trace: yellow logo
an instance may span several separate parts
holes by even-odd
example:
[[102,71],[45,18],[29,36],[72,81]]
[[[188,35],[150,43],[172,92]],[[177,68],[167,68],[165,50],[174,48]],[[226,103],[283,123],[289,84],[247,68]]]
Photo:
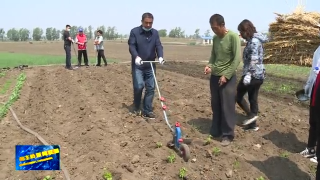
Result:
[[48,161],[53,159],[53,157],[47,157],[45,156],[55,155],[53,154],[58,154],[60,152],[58,148],[50,150],[47,151],[44,151],[33,154],[27,155],[28,156],[19,157],[19,161],[23,161],[32,160],[32,159],[44,157],[44,158],[39,160],[27,162],[28,163],[19,164],[19,166],[24,166],[33,164],[41,162]]

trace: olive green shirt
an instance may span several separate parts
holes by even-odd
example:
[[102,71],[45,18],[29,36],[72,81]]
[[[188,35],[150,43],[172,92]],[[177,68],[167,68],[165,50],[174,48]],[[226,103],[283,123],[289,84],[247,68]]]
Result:
[[219,36],[214,36],[212,42],[213,40],[211,55],[208,66],[211,68],[211,74],[217,76],[224,76],[228,79],[230,79],[234,74],[241,61],[241,43],[238,34],[229,30],[227,33],[223,38],[217,37]]

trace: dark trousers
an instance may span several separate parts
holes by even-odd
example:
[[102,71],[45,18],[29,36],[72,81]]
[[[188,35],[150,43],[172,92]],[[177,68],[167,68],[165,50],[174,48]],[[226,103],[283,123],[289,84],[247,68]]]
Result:
[[[309,112],[312,113],[313,128],[315,125],[315,133],[313,132],[315,134],[316,138],[316,145],[319,145],[320,143],[320,115],[319,111],[320,107],[320,87],[316,88],[312,88],[314,89],[311,91],[316,91],[316,96],[311,98],[310,100],[311,102],[314,97],[315,99],[315,106],[310,106],[311,109],[312,107],[312,111]],[[318,163],[317,165],[316,180],[320,180],[320,164]],[[320,147],[317,146],[316,151],[316,155],[318,162],[320,158]],[[311,135],[310,132],[309,130],[309,132],[309,140]],[[311,145],[314,143],[311,139]],[[311,123],[310,125],[310,130],[311,128]],[[311,114],[310,115],[311,117]],[[309,141],[308,142],[309,144]]]
[[71,46],[69,45],[64,45],[64,49],[66,54],[66,68],[71,68]]
[[101,66],[101,58],[102,58],[106,66],[107,64],[106,58],[104,54],[104,50],[98,50],[97,62],[97,66]]
[[319,110],[317,112],[317,109],[313,106],[311,106],[311,101],[310,99],[309,116],[309,129],[308,142],[307,147],[310,148],[315,148],[317,140],[317,119],[316,117]]
[[[134,101],[135,109],[139,109],[140,107],[143,89],[146,88],[146,89],[143,102],[143,113],[147,114],[151,112],[153,112],[153,100],[155,92],[155,81],[152,70],[151,68],[144,69],[140,69],[133,65],[132,68],[133,87],[134,91]],[[154,65],[154,69],[156,72],[156,69]]]
[[231,141],[234,137],[234,129],[236,122],[235,106],[236,86],[236,75],[232,76],[223,86],[219,86],[219,82],[220,76],[211,75],[210,82],[211,100],[211,104],[213,115],[212,124],[211,128],[210,133],[213,137],[218,137],[222,136],[222,138],[229,138]]
[[88,65],[88,59],[87,50],[78,50],[78,64],[80,67],[82,60],[82,54],[84,58],[84,60],[85,65]]
[[[250,84],[246,85],[243,82],[244,77],[243,75],[239,82],[237,88],[237,92],[236,101],[239,106],[240,106],[247,115],[248,116],[257,115],[258,113],[259,108],[258,105],[258,98],[259,90],[262,84],[263,84],[263,80],[256,79],[252,77]],[[244,96],[247,92],[250,106],[250,109],[247,102],[244,98]],[[256,123],[255,121],[254,124]]]

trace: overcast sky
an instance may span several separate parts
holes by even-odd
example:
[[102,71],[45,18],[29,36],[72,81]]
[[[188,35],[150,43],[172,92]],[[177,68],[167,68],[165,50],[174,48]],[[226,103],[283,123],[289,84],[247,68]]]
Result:
[[[67,24],[85,27],[91,25],[95,28],[101,25],[110,26],[116,26],[119,33],[124,34],[128,34],[133,27],[141,25],[141,15],[145,12],[151,12],[154,16],[154,28],[159,29],[165,28],[169,30],[175,27],[181,27],[188,34],[193,34],[195,29],[199,28],[202,35],[210,27],[208,21],[211,15],[218,13],[224,16],[227,28],[232,30],[236,30],[239,23],[244,19],[249,19],[254,23],[258,31],[268,31],[268,24],[275,20],[274,12],[283,13],[291,13],[297,5],[299,1],[279,0],[247,0],[243,1],[235,0],[185,0],[187,1],[177,0],[147,1],[137,0],[120,0],[114,1],[104,0],[96,1],[74,0],[64,0],[46,1],[34,0],[22,1],[2,1],[0,14],[3,18],[1,23],[0,28],[5,28],[6,31],[11,28],[27,28],[31,30],[37,26],[42,28],[53,27],[60,29],[64,29],[65,25]],[[306,11],[316,11],[320,12],[320,0],[306,0]]]

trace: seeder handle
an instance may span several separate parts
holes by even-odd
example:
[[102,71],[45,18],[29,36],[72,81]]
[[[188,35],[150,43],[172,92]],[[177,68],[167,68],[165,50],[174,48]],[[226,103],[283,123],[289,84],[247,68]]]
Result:
[[159,63],[159,61],[140,61],[143,63],[148,63],[146,62],[153,63]]
[[[159,97],[160,100],[161,98],[161,96],[159,88],[155,74],[155,73],[152,62],[153,62],[155,61],[151,61],[150,63],[152,70],[153,75],[154,77],[155,83]],[[166,112],[167,111],[163,110],[164,117],[167,124],[172,132],[174,132],[174,130],[169,123]],[[164,105],[162,101],[160,101],[161,103],[161,107],[163,107],[163,105]]]

